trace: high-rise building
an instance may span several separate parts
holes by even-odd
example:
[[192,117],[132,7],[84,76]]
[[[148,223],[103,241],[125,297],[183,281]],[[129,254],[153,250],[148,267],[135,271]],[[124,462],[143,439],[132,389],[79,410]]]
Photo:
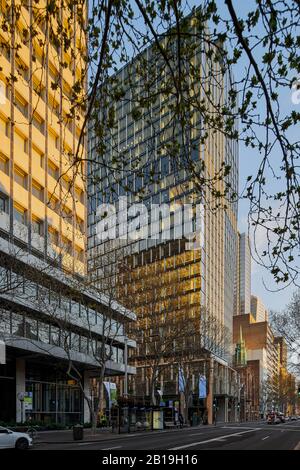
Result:
[[[192,341],[194,334],[201,336],[201,345],[224,365],[231,354],[228,350],[231,345],[237,249],[237,203],[230,204],[226,211],[212,211],[208,204],[204,208],[204,218],[201,247],[186,248],[186,238],[176,238],[175,205],[192,202],[194,210],[201,199],[188,168],[177,166],[176,161],[166,149],[166,144],[172,140],[172,134],[178,136],[181,131],[178,125],[173,130],[172,110],[162,93],[158,93],[146,116],[135,114],[134,94],[140,89],[144,91],[143,82],[139,82],[137,70],[142,70],[139,57],[119,71],[114,78],[124,92],[115,106],[115,126],[107,131],[105,138],[105,150],[98,153],[97,137],[91,128],[89,151],[93,161],[98,160],[97,164],[91,164],[89,171],[89,210],[88,269],[91,280],[96,285],[103,286],[112,277],[121,300],[137,313],[140,332],[137,353],[130,358],[137,367],[137,376],[131,392],[135,395],[150,400],[151,392],[151,351],[166,324],[189,318],[195,318],[195,329],[187,341]],[[126,195],[129,206],[135,202],[143,202],[148,209],[154,204],[167,204],[171,208],[170,225],[171,239],[163,240],[163,225],[169,225],[168,217],[160,224],[156,224],[156,233],[143,239],[109,240],[102,241],[97,235],[97,206],[103,202],[114,203],[118,209],[119,197]],[[236,144],[228,139],[220,132],[208,132],[209,136],[205,144],[201,143],[199,132],[201,117],[195,110],[193,118],[194,127],[190,132],[189,156],[196,164],[205,163],[206,177],[212,177],[225,163],[232,168],[229,175],[217,183],[220,191],[224,190],[225,180],[230,182],[233,191],[237,192],[238,178],[238,149]],[[162,398],[178,399],[180,385],[178,364],[173,363],[155,380],[156,385],[162,392]],[[217,86],[213,81],[209,63],[200,50],[193,54],[193,66],[209,78],[203,86],[212,87],[215,101],[226,99],[228,77],[224,78],[223,86]],[[155,48],[149,47],[141,57],[153,68],[153,87],[167,76],[166,66],[159,70],[161,59],[155,59]],[[132,170],[138,162],[141,172],[124,172],[121,179],[107,172],[107,166],[121,154]],[[205,367],[200,351],[192,380],[194,397],[198,400],[198,373],[208,373],[209,367]],[[228,400],[229,395],[220,384],[218,391],[220,400]],[[190,84],[195,94],[200,93],[200,81]],[[101,109],[101,122],[105,122],[105,109]],[[133,76],[135,81],[134,92],[130,82]],[[219,377],[218,384],[229,383]],[[215,63],[217,75],[221,64]],[[148,175],[157,175],[153,182]],[[211,196],[207,190],[207,199],[211,201]],[[145,226],[151,225],[148,217]],[[220,366],[220,375],[225,373]]]
[[251,260],[250,241],[248,236],[245,232],[239,235],[238,264],[239,278],[237,279],[238,285],[237,294],[236,298],[238,303],[237,309],[238,308],[237,314],[249,314],[251,311]]
[[261,322],[268,321],[268,311],[259,297],[252,295],[251,296],[251,313],[254,317],[257,322]]
[[[67,21],[73,34],[75,54],[60,46],[49,27],[47,2],[16,2],[2,0],[0,4],[0,21],[8,27],[1,27],[0,45],[0,284],[0,420],[7,422],[22,422],[29,417],[38,421],[66,424],[90,421],[89,407],[83,396],[83,388],[87,397],[91,397],[91,380],[99,375],[99,361],[95,360],[98,351],[105,343],[111,352],[105,373],[110,376],[133,372],[134,368],[125,366],[127,348],[133,344],[127,339],[124,324],[133,320],[135,316],[109,297],[89,288],[84,281],[85,267],[85,236],[86,232],[84,166],[73,168],[71,159],[76,151],[84,114],[78,107],[77,118],[69,119],[71,88],[82,72],[82,56],[85,52],[84,35],[80,33],[79,15],[85,18],[86,13],[78,2],[68,13],[60,7],[58,11],[62,22]],[[67,375],[71,362],[76,366],[80,383]],[[85,141],[79,147],[79,155],[85,155]]]
[[260,412],[265,413],[273,407],[278,406],[279,369],[278,349],[273,332],[270,325],[267,321],[257,323],[251,314],[242,314],[233,318],[233,339],[234,343],[239,343],[240,333],[242,329],[242,334],[245,341],[245,346],[247,353],[247,361],[258,361],[259,365],[258,372],[258,382],[260,394]]
[[[0,81],[1,86],[0,123],[1,148],[0,153],[0,173],[1,177],[0,194],[0,229],[9,237],[17,241],[41,258],[53,260],[68,271],[84,275],[85,237],[86,230],[84,168],[77,172],[75,177],[70,164],[71,155],[75,153],[84,117],[84,111],[78,111],[77,119],[69,119],[71,88],[80,75],[82,64],[82,57],[80,53],[71,58],[71,51],[63,51],[45,27],[45,15],[43,5],[35,2],[22,2],[21,13],[17,14],[13,1],[2,1],[0,5],[2,19],[7,18],[8,29],[1,28],[0,41],[1,58]],[[73,24],[77,26],[77,42],[81,39],[76,21],[77,7],[74,7]],[[36,28],[36,34],[22,35],[27,29]],[[67,67],[62,69],[61,64],[62,53]],[[14,51],[13,44],[17,45]]]

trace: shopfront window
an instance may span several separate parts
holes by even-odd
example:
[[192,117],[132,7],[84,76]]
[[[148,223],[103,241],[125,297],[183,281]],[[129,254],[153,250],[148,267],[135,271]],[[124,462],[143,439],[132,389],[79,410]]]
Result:
[[58,423],[66,425],[77,423],[82,421],[82,413],[83,409],[82,402],[83,400],[80,388],[76,385],[68,385],[66,381],[47,382],[27,380],[26,383],[26,395],[31,399],[27,401],[26,410],[26,416],[38,421],[46,423]]

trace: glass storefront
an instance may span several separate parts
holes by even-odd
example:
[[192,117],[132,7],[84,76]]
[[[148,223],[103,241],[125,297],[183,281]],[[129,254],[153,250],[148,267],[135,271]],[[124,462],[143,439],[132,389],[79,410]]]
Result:
[[82,394],[80,388],[75,385],[68,385],[67,383],[59,382],[40,382],[30,381],[26,380],[26,393],[25,404],[26,418],[32,417],[30,418],[35,421],[40,421],[46,424],[53,423],[65,425],[74,424],[78,423],[82,421]]
[[79,423],[83,421],[83,397],[79,386],[74,383],[65,379],[65,375],[58,369],[46,369],[40,365],[28,364],[26,372],[26,386],[25,409],[27,420],[30,416],[32,420],[42,422],[46,424],[52,423],[65,425],[69,425]]

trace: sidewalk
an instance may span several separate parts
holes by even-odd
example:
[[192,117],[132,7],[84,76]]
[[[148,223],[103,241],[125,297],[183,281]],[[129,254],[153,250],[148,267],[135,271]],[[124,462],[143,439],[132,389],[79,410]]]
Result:
[[[99,442],[107,440],[122,438],[127,436],[138,435],[147,435],[147,434],[177,431],[179,432],[184,430],[179,428],[170,430],[167,429],[163,430],[146,431],[124,432],[120,434],[116,433],[112,433],[111,430],[106,428],[107,429],[97,429],[95,433],[92,432],[91,429],[84,429],[84,434],[83,441],[75,441],[78,442]],[[55,444],[59,443],[64,444],[74,442],[73,437],[73,430],[64,430],[60,431],[39,431],[35,441],[36,444]],[[202,424],[194,427],[195,429],[199,427],[204,427]],[[205,427],[212,427],[211,425]]]
[[[129,433],[112,433],[110,428],[98,428],[95,433],[90,429],[84,429],[84,434],[83,441],[76,441],[79,442],[99,442],[107,440],[122,438],[133,435],[146,435],[150,433],[175,432],[179,432],[188,429],[196,429],[198,428],[207,429],[215,427],[215,424],[207,425],[198,424],[199,425],[181,429],[179,428],[171,430],[167,429],[160,431],[159,430],[137,431]],[[67,444],[74,442],[73,437],[73,430],[57,430],[53,431],[39,431],[35,440],[35,444]],[[227,425],[241,425],[247,423],[229,423],[219,422],[216,427]],[[258,423],[258,421],[253,421],[255,422],[248,421],[247,424]]]

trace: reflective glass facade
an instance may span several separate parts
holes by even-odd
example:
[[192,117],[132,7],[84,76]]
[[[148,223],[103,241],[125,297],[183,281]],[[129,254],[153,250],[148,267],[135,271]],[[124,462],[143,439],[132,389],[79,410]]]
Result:
[[[226,211],[211,211],[209,193],[205,194],[203,238],[203,244],[195,249],[186,249],[186,239],[176,239],[176,225],[171,215],[170,227],[173,239],[165,241],[161,237],[138,240],[106,241],[101,243],[96,233],[97,220],[96,209],[103,202],[117,203],[119,196],[128,195],[129,204],[140,200],[148,207],[152,204],[190,203],[194,206],[203,200],[196,188],[192,175],[165,150],[165,144],[174,142],[174,135],[180,140],[180,129],[173,125],[164,96],[160,94],[149,110],[150,118],[145,115],[138,119],[133,119],[134,98],[132,89],[128,84],[128,77],[135,76],[134,67],[138,65],[133,62],[120,71],[116,78],[126,91],[115,107],[116,126],[105,135],[105,155],[99,153],[97,138],[90,129],[89,152],[90,160],[98,160],[98,164],[91,164],[89,169],[88,270],[91,281],[101,288],[113,284],[121,301],[137,313],[140,331],[140,339],[136,355],[130,359],[138,366],[148,362],[140,359],[147,356],[144,336],[152,337],[161,332],[153,334],[153,315],[170,319],[195,318],[195,329],[201,328],[201,316],[209,313],[229,335],[228,344],[216,341],[208,330],[202,338],[207,348],[222,358],[229,358],[232,329],[232,318],[235,307],[234,289],[236,276],[237,238],[237,203],[233,203]],[[219,132],[214,133],[208,129],[208,139],[202,144],[197,128],[201,127],[201,116],[196,111],[192,118],[194,125],[189,128],[189,159],[197,163],[205,162],[205,177],[212,177],[221,167],[223,162],[231,166],[231,171],[226,177],[234,192],[238,190],[238,149],[236,144],[228,140]],[[109,173],[103,162],[111,162],[121,151],[130,169],[137,165],[141,170],[141,174],[134,171],[128,172],[126,167],[122,175]],[[210,78],[214,100],[220,100],[227,91],[227,77],[220,90]],[[207,73],[208,67],[204,53],[195,56],[195,65]],[[199,83],[190,83],[196,93],[201,93]],[[151,48],[144,53],[148,61],[152,59]],[[158,233],[162,234],[163,220],[158,226]],[[224,181],[219,181],[218,189],[224,188]],[[142,188],[143,194],[133,195]],[[175,371],[171,381],[176,381]],[[148,174],[155,175],[152,181]],[[147,377],[141,374],[142,382]],[[180,158],[184,158],[184,150]]]

